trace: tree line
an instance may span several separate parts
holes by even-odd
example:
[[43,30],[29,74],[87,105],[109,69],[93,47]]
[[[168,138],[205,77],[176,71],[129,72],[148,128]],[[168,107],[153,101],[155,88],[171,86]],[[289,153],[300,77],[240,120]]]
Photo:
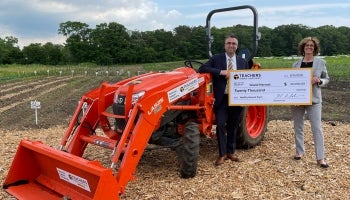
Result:
[[[160,29],[152,31],[131,31],[126,29],[123,25],[116,22],[106,23],[102,23],[91,29],[87,23],[69,21],[59,24],[58,33],[66,37],[66,41],[64,45],[49,42],[45,44],[37,43],[32,43],[20,49],[18,46],[18,39],[12,36],[8,36],[4,38],[0,38],[0,64],[38,64],[57,65],[87,63],[94,63],[100,65],[164,62],[192,59],[208,59],[207,45],[205,33],[206,33],[205,27],[201,26],[192,27],[181,25],[175,28],[171,31]],[[264,27],[259,27],[259,31],[261,35],[256,56],[262,57],[279,56],[288,56],[297,54],[297,45],[302,38],[309,36],[315,36],[319,38],[321,42],[321,55],[329,56],[343,54],[350,54],[350,28],[345,26],[335,27],[331,25],[327,25],[314,28],[298,24],[291,24],[289,25],[282,25],[274,28]],[[240,49],[245,48],[252,49],[253,27],[244,25],[234,25],[236,26],[220,28],[213,27],[211,31],[214,39],[212,45],[212,53],[223,52],[223,41],[225,36],[229,33],[235,34],[239,39],[239,45]]]

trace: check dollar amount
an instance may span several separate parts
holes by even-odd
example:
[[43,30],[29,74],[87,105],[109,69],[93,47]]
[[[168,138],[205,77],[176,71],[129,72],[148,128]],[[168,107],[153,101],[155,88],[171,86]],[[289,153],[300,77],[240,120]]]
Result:
[[312,72],[311,68],[303,69],[288,69],[277,69],[255,70],[235,70],[230,72],[230,77],[228,82],[229,86],[229,106],[263,105],[312,105],[312,93],[311,78]]

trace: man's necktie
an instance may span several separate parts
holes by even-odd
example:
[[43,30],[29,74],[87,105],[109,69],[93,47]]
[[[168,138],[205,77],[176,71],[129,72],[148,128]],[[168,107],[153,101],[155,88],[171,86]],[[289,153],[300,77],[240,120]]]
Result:
[[232,59],[231,58],[227,59],[229,60],[228,69],[229,70],[233,70],[233,66]]
[[[230,57],[228,60],[228,65],[227,69],[229,70],[233,70],[233,65],[232,60]],[[226,84],[225,93],[226,94],[228,94],[228,87]]]

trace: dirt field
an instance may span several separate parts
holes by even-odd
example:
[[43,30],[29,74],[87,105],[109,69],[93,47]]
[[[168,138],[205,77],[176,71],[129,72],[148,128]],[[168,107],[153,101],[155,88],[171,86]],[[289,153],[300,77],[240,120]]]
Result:
[[[31,80],[0,84],[0,129],[21,130],[44,128],[48,128],[57,125],[67,126],[71,117],[74,112],[79,100],[84,93],[99,86],[103,82],[114,82],[118,79],[112,76],[72,77],[55,77],[53,76],[35,80]],[[328,121],[350,122],[350,106],[346,106],[350,100],[350,82],[331,81],[327,88],[323,89],[323,120]],[[290,108],[286,106],[269,107],[271,111],[270,120],[279,119],[286,120],[290,120]],[[35,111],[30,108],[30,102],[35,100],[40,101],[41,107],[38,111],[38,123],[36,126],[35,115]]]
[[[312,137],[307,122],[306,129],[306,143],[307,155],[300,161],[291,160],[294,153],[294,142],[289,107],[285,106],[270,107],[270,120],[265,138],[259,146],[248,150],[239,150],[238,154],[242,161],[238,163],[227,162],[223,166],[215,167],[213,163],[217,155],[216,140],[202,139],[200,158],[197,177],[190,179],[180,179],[177,172],[176,154],[168,149],[161,149],[146,151],[140,163],[136,174],[137,180],[129,183],[122,199],[319,199],[346,199],[350,186],[350,149],[349,145],[350,127],[350,103],[349,82],[331,81],[328,87],[323,90],[323,124],[325,135],[327,162],[332,166],[327,170],[322,169],[315,164]],[[5,83],[0,85],[0,133],[3,138],[0,142],[1,149],[0,178],[1,184],[4,180],[11,163],[20,139],[25,138],[33,140],[40,140],[47,144],[57,147],[82,94],[100,85],[102,81],[112,82],[118,79],[114,77],[49,77],[35,80]],[[36,100],[41,102],[41,107],[38,111],[38,123],[36,126],[34,110],[30,108],[30,102]],[[108,163],[108,156],[98,151],[97,156]],[[10,199],[9,195],[1,189],[0,199]]]

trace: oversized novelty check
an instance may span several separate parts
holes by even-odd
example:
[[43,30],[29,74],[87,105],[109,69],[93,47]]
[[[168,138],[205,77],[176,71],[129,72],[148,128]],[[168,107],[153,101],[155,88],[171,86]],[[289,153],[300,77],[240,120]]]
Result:
[[291,69],[287,68],[285,69],[275,69],[253,70],[237,70],[230,72],[230,77],[228,82],[229,86],[229,106],[235,106],[260,105],[312,105],[312,87],[311,82],[312,72],[311,68],[304,69]]

